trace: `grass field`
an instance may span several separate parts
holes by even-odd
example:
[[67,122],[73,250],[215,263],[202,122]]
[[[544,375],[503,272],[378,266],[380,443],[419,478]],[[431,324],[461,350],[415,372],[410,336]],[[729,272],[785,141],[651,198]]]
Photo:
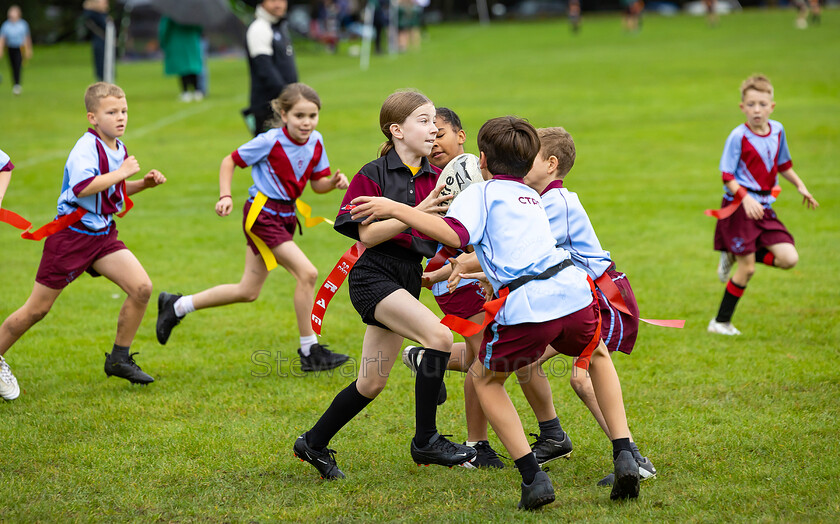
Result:
[[[382,137],[377,127],[379,103],[395,88],[414,87],[459,112],[468,133],[468,151],[475,152],[475,133],[486,119],[508,113],[526,117],[537,126],[564,125],[575,137],[579,159],[566,184],[580,194],[603,244],[629,275],[645,317],[687,319],[683,331],[642,326],[635,353],[615,357],[634,437],[659,470],[659,478],[644,483],[638,502],[614,504],[596,483],[610,468],[609,443],[567,384],[567,362],[554,366],[552,381],[558,412],[576,447],[571,459],[550,467],[558,501],[536,515],[516,512],[519,476],[513,468],[493,472],[415,467],[408,454],[413,425],[413,379],[406,369],[396,366],[385,392],[331,442],[346,480],[327,484],[291,454],[293,439],[313,424],[335,394],[355,377],[355,368],[305,376],[288,364],[298,346],[288,273],[272,274],[258,302],[199,312],[178,327],[165,348],[154,337],[155,305],[151,305],[132,349],[156,382],[145,389],[103,375],[103,353],[110,350],[122,294],[111,282],[83,277],[67,289],[50,314],[6,354],[24,392],[16,402],[0,403],[0,521],[422,521],[495,522],[551,520],[698,522],[729,521],[836,522],[840,517],[840,469],[836,460],[840,387],[840,290],[833,276],[840,265],[840,197],[838,149],[840,141],[840,12],[827,10],[820,27],[795,31],[793,11],[751,11],[725,17],[717,29],[709,29],[702,18],[648,16],[640,35],[623,34],[618,17],[589,17],[576,37],[562,21],[432,26],[421,51],[396,57],[375,57],[368,72],[360,72],[357,59],[310,51],[298,55],[301,78],[319,91],[324,102],[320,125],[332,165],[350,174],[373,158]],[[131,119],[124,141],[145,170],[159,168],[170,179],[165,186],[137,195],[135,209],[119,222],[120,236],[138,256],[159,291],[193,292],[241,277],[244,244],[238,212],[223,220],[214,214],[219,160],[249,138],[238,112],[247,100],[247,64],[232,58],[211,61],[210,95],[202,104],[179,104],[175,79],[163,77],[160,62],[119,64],[118,81],[127,91]],[[789,272],[759,268],[735,314],[739,338],[712,336],[704,331],[724,291],[715,274],[717,256],[711,247],[714,224],[701,210],[718,205],[721,189],[717,167],[726,134],[741,121],[737,88],[744,77],[760,70],[774,81],[778,106],[773,117],[784,123],[796,169],[822,207],[810,213],[787,182],[775,209],[796,238],[801,263]],[[7,79],[0,87],[1,146],[18,166],[3,205],[40,224],[52,219],[66,154],[86,127],[81,93],[92,78],[88,46],[40,47],[24,72],[24,95],[13,98]],[[1,225],[0,317],[5,318],[27,299],[40,256],[41,244],[20,240],[15,229]],[[343,290],[330,305],[322,341],[358,359],[364,329]],[[350,242],[322,224],[297,239],[324,277]],[[448,374],[449,400],[439,411],[439,429],[464,440],[462,376]],[[318,214],[335,215],[340,194],[303,194]],[[527,429],[537,428],[516,385],[508,384]],[[238,207],[250,182],[247,172],[238,171],[233,185]]]

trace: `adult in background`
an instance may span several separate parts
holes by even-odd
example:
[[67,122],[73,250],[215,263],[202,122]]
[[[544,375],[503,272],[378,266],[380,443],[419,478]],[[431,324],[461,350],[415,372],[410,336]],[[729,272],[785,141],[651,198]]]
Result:
[[159,42],[164,54],[164,70],[166,75],[176,75],[180,77],[182,91],[179,99],[183,102],[200,101],[205,96],[198,86],[198,81],[203,69],[201,43],[202,27],[195,25],[183,25],[164,15],[159,22]]
[[29,25],[22,17],[21,9],[16,5],[11,5],[7,13],[7,19],[0,27],[0,60],[3,56],[4,50],[7,46],[13,79],[13,94],[18,95],[22,92],[21,81],[21,72],[23,61],[32,57],[32,45]]
[[94,69],[97,80],[104,81],[105,44],[106,46],[106,29],[109,16],[109,4],[108,0],[86,0],[83,4],[83,14],[84,24],[91,36],[91,42],[93,54]]
[[251,85],[250,98],[250,107],[245,111],[254,117],[255,126],[253,131],[254,137],[266,130],[266,124],[274,118],[269,102],[278,96],[287,85],[299,81],[290,34],[286,17],[288,5],[287,0],[263,0],[256,4],[255,20],[249,26],[246,35],[246,42],[248,53]]

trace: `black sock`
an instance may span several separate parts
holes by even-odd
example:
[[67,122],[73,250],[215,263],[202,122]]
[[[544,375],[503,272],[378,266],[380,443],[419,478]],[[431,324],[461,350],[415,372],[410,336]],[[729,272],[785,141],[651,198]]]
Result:
[[738,301],[743,294],[746,287],[736,284],[730,279],[727,283],[724,295],[716,319],[717,322],[725,323],[730,322]]
[[307,434],[307,443],[313,448],[317,450],[325,448],[334,435],[360,412],[373,400],[362,395],[356,387],[356,381],[353,382],[337,394],[328,408],[321,417]]
[[119,360],[128,360],[129,354],[130,346],[121,346],[114,343],[112,350],[112,354],[111,352],[112,359]]
[[529,485],[533,483],[536,474],[540,469],[534,453],[530,452],[520,458],[515,460],[515,466],[521,474],[524,484]]
[[414,439],[416,446],[423,447],[427,445],[430,438],[437,433],[436,422],[437,399],[450,354],[435,349],[425,348],[424,354],[417,371],[415,386],[415,405],[416,431]]
[[539,422],[540,436],[546,438],[548,438],[559,441],[563,440],[565,435],[557,416],[556,418],[543,422]]
[[635,442],[631,441],[630,444],[631,451],[634,457],[637,461],[641,461],[643,460],[643,456],[642,456],[638,447]]
[[615,460],[620,452],[624,450],[629,451],[632,455],[632,449],[631,444],[629,438],[620,438],[612,440],[613,448],[613,459]]

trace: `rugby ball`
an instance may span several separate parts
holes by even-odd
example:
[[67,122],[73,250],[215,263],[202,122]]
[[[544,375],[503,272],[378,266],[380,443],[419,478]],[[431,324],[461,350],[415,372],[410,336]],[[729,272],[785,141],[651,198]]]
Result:
[[[479,166],[479,158],[472,154],[466,153],[457,156],[450,161],[443,169],[437,181],[437,186],[445,185],[441,192],[441,196],[451,195],[456,196],[463,190],[471,184],[483,181],[481,170]],[[447,201],[442,205],[447,205],[452,201]]]

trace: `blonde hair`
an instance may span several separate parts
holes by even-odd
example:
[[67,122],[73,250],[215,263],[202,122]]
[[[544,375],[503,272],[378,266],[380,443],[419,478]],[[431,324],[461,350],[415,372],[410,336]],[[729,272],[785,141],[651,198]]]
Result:
[[89,86],[85,93],[85,106],[87,112],[95,112],[99,105],[101,100],[110,96],[117,98],[125,98],[125,92],[117,85],[104,82],[98,82]]
[[540,140],[540,154],[543,161],[554,155],[558,160],[557,177],[561,179],[566,176],[573,167],[576,157],[576,150],[573,138],[563,127],[551,127],[547,128],[541,128],[537,130]]
[[303,83],[296,82],[286,86],[278,97],[274,99],[269,103],[274,113],[274,117],[270,123],[271,127],[282,127],[281,112],[287,112],[291,110],[296,103],[302,99],[308,100],[316,105],[320,112],[321,106],[321,101],[319,96],[313,88]]
[[383,103],[380,112],[380,129],[387,139],[380,147],[379,152],[380,157],[384,156],[394,147],[393,138],[390,130],[391,124],[403,124],[407,119],[418,107],[433,103],[427,97],[418,91],[410,90],[401,90],[389,95]]
[[769,94],[772,98],[774,95],[774,89],[769,79],[764,74],[754,74],[746,79],[740,86],[741,99],[743,100],[746,93],[750,89]]

